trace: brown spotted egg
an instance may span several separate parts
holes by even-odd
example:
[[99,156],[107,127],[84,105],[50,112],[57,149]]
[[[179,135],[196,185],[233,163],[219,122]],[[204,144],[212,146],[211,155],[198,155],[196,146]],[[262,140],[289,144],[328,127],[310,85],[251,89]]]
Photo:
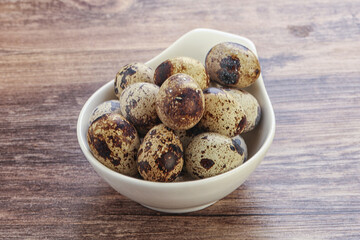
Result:
[[209,77],[207,73],[203,64],[197,60],[192,58],[186,57],[174,57],[176,58],[169,59],[163,62],[155,69],[154,78],[154,83],[160,86],[171,76],[178,73],[182,73],[186,74],[190,76],[197,82],[201,89],[206,89],[209,85]]
[[115,95],[119,98],[123,90],[128,86],[134,83],[139,82],[146,82],[153,83],[153,79],[154,71],[149,67],[142,63],[132,63],[124,66],[120,69],[116,75],[114,82],[114,87]]
[[245,158],[244,151],[241,151],[237,141],[234,141],[230,138],[220,134],[207,132],[197,135],[189,144],[185,151],[185,164],[187,172],[193,177],[198,179],[205,178],[221,174],[226,172],[242,164]]
[[162,122],[163,123],[170,128],[176,130],[183,130],[190,129],[198,123],[203,115],[205,108],[204,94],[199,86],[189,75],[180,73],[171,76],[161,86],[156,99],[156,110],[159,117]]
[[96,107],[93,111],[89,119],[89,125],[93,124],[91,123],[93,122],[103,115],[106,114],[114,112],[115,113],[121,113],[120,108],[120,102],[117,100],[110,100],[105,102],[104,102]]
[[146,135],[143,142],[141,144],[138,153],[137,161],[138,171],[145,180],[161,182],[170,182],[175,180],[182,170],[184,161],[183,158],[183,148],[179,139],[173,132],[173,131],[164,125],[160,124],[152,128]]
[[206,57],[205,64],[206,69],[212,81],[215,81],[225,86],[229,86],[239,88],[244,88],[249,86],[255,82],[258,78],[261,70],[259,62],[257,57],[251,50],[244,46],[240,44],[231,42],[224,42],[216,45],[209,51]]
[[203,132],[203,130],[196,126],[193,127],[193,128],[186,130],[174,130],[174,132],[179,138],[181,142],[184,149],[185,149],[194,137],[199,134]]
[[236,149],[239,154],[244,155],[244,162],[247,161],[248,157],[248,151],[246,143],[243,137],[239,135],[232,137],[232,141]]
[[232,89],[223,89],[226,91],[231,94],[240,105],[245,113],[247,122],[246,123],[245,128],[243,132],[244,133],[248,132],[252,130],[259,124],[261,117],[261,108],[257,100],[253,95],[248,92],[244,90]]
[[87,137],[88,144],[92,153],[97,160],[107,167],[115,171],[129,176],[133,176],[137,174],[136,156],[140,143],[136,129],[121,115],[117,113],[109,113],[102,116],[91,124],[88,130]]
[[124,90],[120,96],[121,114],[127,119],[134,125],[140,134],[146,134],[151,128],[160,123],[156,110],[156,97],[159,91],[159,87],[156,84],[140,82],[142,83],[135,83],[129,86]]
[[222,134],[226,136],[231,137],[235,136],[243,132],[246,124],[246,118],[245,114],[240,105],[230,94],[223,90],[218,88],[208,88],[203,91],[205,99],[205,111],[202,118],[197,126],[208,132],[214,132]]

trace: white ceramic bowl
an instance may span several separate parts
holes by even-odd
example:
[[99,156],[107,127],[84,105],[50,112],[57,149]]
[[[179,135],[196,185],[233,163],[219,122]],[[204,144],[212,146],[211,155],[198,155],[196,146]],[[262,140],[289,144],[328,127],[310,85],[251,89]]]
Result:
[[[199,210],[211,205],[229,194],[239,187],[249,176],[261,162],[272,142],[275,131],[275,118],[272,106],[263,83],[261,74],[259,78],[252,86],[246,89],[256,97],[262,108],[262,118],[258,127],[254,130],[246,135],[245,138],[248,148],[249,158],[244,164],[234,169],[223,174],[205,179],[182,182],[163,183],[147,181],[126,176],[111,170],[103,165],[94,158],[89,149],[86,138],[89,117],[93,109],[102,102],[112,99],[116,99],[113,88],[113,80],[109,82],[96,91],[87,101],[80,112],[77,125],[77,135],[80,146],[85,156],[98,174],[119,193],[147,207],[158,211],[174,213],[178,213],[189,212]],[[186,56],[194,58],[204,63],[207,52],[216,44],[220,42],[229,41],[236,42],[244,45],[257,54],[254,44],[246,38],[231,34],[214,30],[206,29],[196,29],[187,33],[181,37],[169,47],[157,56],[150,60],[146,64],[154,69],[162,62],[169,58],[177,56]]]

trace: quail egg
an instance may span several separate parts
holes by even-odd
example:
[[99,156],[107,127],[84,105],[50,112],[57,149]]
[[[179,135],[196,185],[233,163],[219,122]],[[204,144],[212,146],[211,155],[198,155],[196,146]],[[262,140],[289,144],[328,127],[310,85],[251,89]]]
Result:
[[145,180],[163,182],[170,182],[175,180],[182,170],[184,161],[183,158],[183,148],[179,139],[173,132],[173,131],[163,124],[161,124],[152,128],[146,135],[143,142],[141,144],[138,153],[137,161],[138,171]]
[[188,75],[180,73],[171,76],[161,86],[156,98],[156,110],[159,117],[162,122],[163,123],[170,128],[176,130],[183,130],[190,129],[198,123],[203,115],[205,108],[204,94],[197,83]]
[[[184,168],[183,166],[183,170],[179,175],[174,181],[175,182],[182,182],[195,180],[195,178],[190,175],[190,174],[185,171],[184,172]],[[185,165],[185,162],[184,163]]]
[[112,113],[112,112],[117,113],[121,113],[120,108],[120,102],[117,100],[111,100],[104,102],[96,107],[93,111],[89,119],[89,125],[90,125],[100,117],[105,114]]
[[246,123],[245,128],[243,132],[244,133],[248,132],[252,130],[259,124],[261,117],[261,108],[257,100],[253,95],[248,92],[244,90],[232,89],[223,89],[232,95],[235,99],[241,106],[243,109],[245,113],[247,122]]
[[184,73],[191,76],[198,84],[202,90],[209,86],[209,77],[207,73],[203,64],[197,60],[192,58],[186,57],[174,57],[176,58],[169,59],[161,63],[155,70],[154,77],[154,83],[160,86],[172,75],[179,73]]
[[98,120],[93,122],[88,129],[87,138],[88,144],[92,153],[97,160],[109,168],[115,171],[126,175],[133,176],[137,174],[136,154],[140,144],[139,138],[135,128],[121,115],[117,113],[109,113],[101,116]]
[[232,141],[234,145],[236,148],[236,150],[239,154],[244,155],[244,162],[247,161],[248,157],[248,151],[246,143],[243,137],[239,135],[232,137]]
[[240,105],[230,94],[223,90],[218,88],[208,88],[203,91],[205,99],[205,111],[201,120],[198,125],[201,128],[205,131],[211,132],[215,132],[231,137],[235,136],[243,132],[246,124],[246,118],[245,114]]
[[237,142],[226,136],[216,133],[207,132],[197,135],[189,144],[185,151],[185,165],[188,173],[193,177],[199,179],[214,176],[228,171],[242,164],[245,158],[244,151],[240,151],[240,147]]
[[154,71],[149,67],[142,63],[132,63],[126,65],[122,67],[116,75],[114,82],[114,87],[115,95],[119,98],[123,90],[128,86],[134,83],[139,82],[146,82],[153,83],[153,79]]
[[156,110],[156,97],[159,91],[159,87],[155,84],[149,83],[139,82],[141,83],[135,83],[129,86],[121,93],[120,98],[121,111],[122,115],[134,125],[140,134],[146,134],[151,128],[160,123]]
[[192,128],[187,130],[174,130],[174,132],[179,138],[181,142],[184,149],[186,149],[186,148],[192,139],[197,135],[203,132],[201,128],[197,127],[197,125]]
[[256,81],[260,74],[260,65],[257,57],[251,50],[244,46],[240,44],[231,42],[224,42],[218,44],[211,48],[206,57],[205,64],[206,70],[209,75],[211,80],[218,82],[223,85],[228,86],[239,88],[244,88],[249,86]]

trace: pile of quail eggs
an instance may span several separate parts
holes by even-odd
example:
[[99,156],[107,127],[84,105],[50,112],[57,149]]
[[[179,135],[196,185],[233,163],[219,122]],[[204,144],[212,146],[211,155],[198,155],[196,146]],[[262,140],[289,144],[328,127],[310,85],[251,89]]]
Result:
[[95,108],[89,120],[87,139],[91,152],[97,160],[109,168],[119,173],[151,181],[167,182],[206,178],[226,172],[242,164],[247,160],[247,146],[240,134],[252,131],[259,123],[261,116],[261,109],[256,98],[243,89],[254,83],[260,75],[260,66],[256,55],[250,50],[241,44],[230,42],[223,42],[212,47],[206,56],[205,66],[197,60],[187,57],[177,57],[164,61],[154,70],[144,64],[138,63],[129,64],[121,68],[114,81],[114,90],[117,100],[106,101]]

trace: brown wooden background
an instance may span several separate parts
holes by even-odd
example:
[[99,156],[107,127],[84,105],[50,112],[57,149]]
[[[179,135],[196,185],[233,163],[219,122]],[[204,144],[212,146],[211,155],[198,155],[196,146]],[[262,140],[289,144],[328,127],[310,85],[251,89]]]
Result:
[[[181,1],[49,0],[1,0],[0,8],[0,239],[7,239],[271,239],[360,239],[360,2],[351,0],[295,1],[201,1],[185,0]],[[184,33],[199,27],[211,28],[245,36],[255,42],[263,71],[264,80],[275,110],[277,123],[276,134],[272,147],[256,172],[237,190],[211,207],[197,212],[179,215],[158,213],[143,207],[118,194],[97,175],[82,154],[76,139],[76,121],[82,105],[95,90],[113,78],[122,65],[135,61],[145,62],[159,53]]]

